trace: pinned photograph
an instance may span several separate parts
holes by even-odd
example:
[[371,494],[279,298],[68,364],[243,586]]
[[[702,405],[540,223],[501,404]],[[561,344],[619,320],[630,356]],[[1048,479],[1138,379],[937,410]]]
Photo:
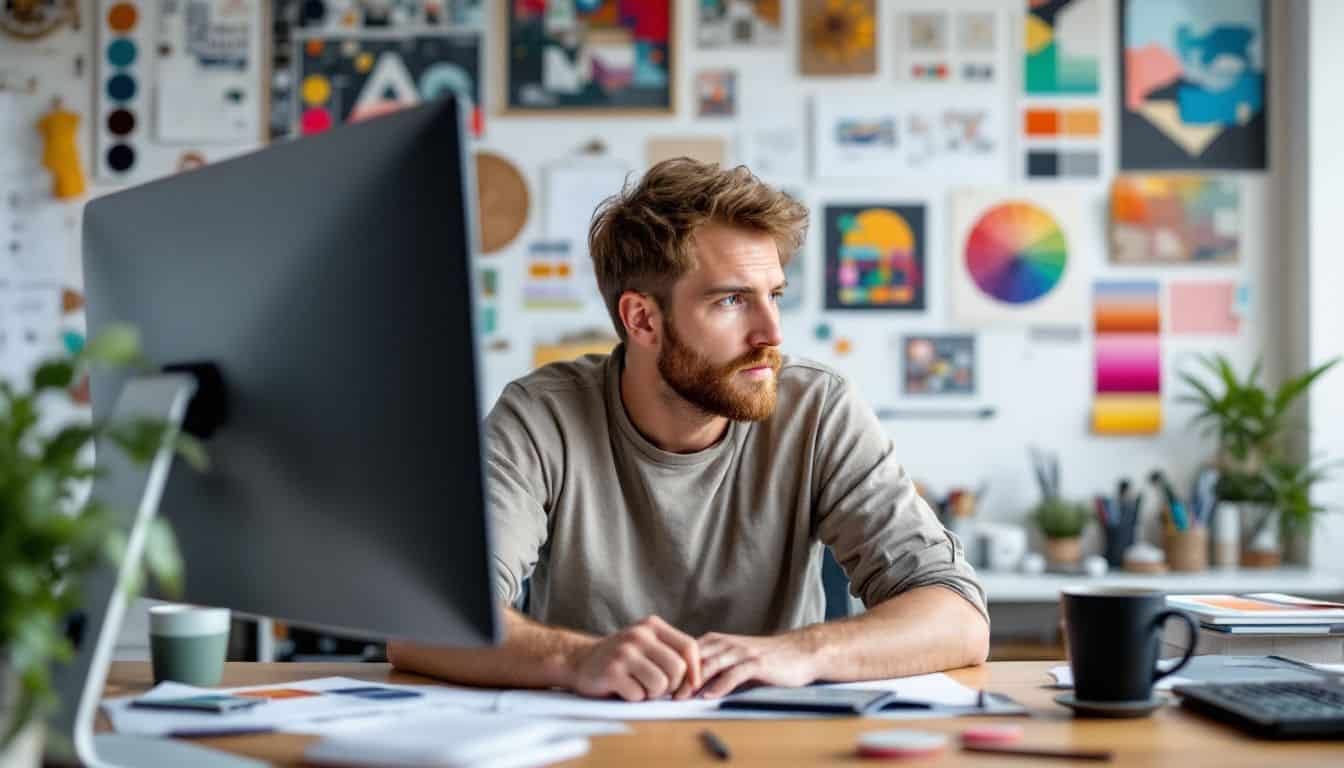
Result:
[[968,335],[930,335],[926,336],[905,336],[902,340],[904,375],[904,395],[972,395],[976,392],[975,362],[975,337]]

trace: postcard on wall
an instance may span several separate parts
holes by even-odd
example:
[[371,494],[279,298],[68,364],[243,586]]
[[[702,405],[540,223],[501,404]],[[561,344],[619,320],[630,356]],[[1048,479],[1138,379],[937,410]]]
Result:
[[724,166],[727,161],[727,145],[724,139],[716,136],[690,137],[666,136],[651,136],[646,143],[646,160],[648,168],[667,159],[685,157],[705,163],[712,163]]
[[925,8],[904,10],[897,15],[895,27],[896,77],[900,80],[929,83],[989,84],[996,80],[1002,65],[1000,57],[1007,47],[1003,45],[1002,14],[995,8],[981,4],[969,6],[935,6],[931,4]]
[[[1102,33],[1106,10],[1102,0],[1025,0],[1027,13],[1025,27],[1024,91],[1031,96],[1096,96],[1099,92],[1102,46]],[[1169,0],[1156,0],[1163,4]]]
[[619,161],[605,157],[576,157],[552,163],[543,169],[543,197],[542,230],[548,241],[564,241],[570,243],[570,253],[574,259],[588,261],[588,227],[598,206],[607,199],[621,192],[626,182],[630,169]]
[[502,30],[505,36],[504,103],[507,111],[548,112],[580,112],[603,111],[671,113],[674,109],[673,86],[676,76],[670,35],[674,11],[671,0],[645,0],[635,3],[612,0],[598,0],[575,4],[502,2]]
[[878,72],[877,35],[877,0],[803,0],[799,12],[798,53],[800,73],[806,76],[829,75],[872,75]]
[[797,100],[780,100],[767,90],[758,89],[745,89],[739,96],[739,119],[738,160],[752,170],[758,177],[774,183],[796,184],[808,176],[807,154],[806,105]]
[[1221,0],[1215,3],[1192,0],[1122,0],[1119,10],[1120,46],[1123,58],[1120,87],[1120,167],[1124,169],[1264,169],[1266,165],[1266,42],[1263,0]]
[[591,258],[575,259],[571,240],[546,240],[533,242],[528,249],[523,295],[524,308],[536,310],[582,310],[590,300],[598,298]]
[[1200,176],[1144,176],[1124,175],[1116,178],[1111,185],[1110,218],[1111,261],[1120,264],[1229,264],[1239,262],[1242,219],[1240,188],[1237,179]]
[[903,392],[907,395],[973,395],[976,391],[975,337],[968,335],[910,335],[901,338],[901,353],[903,364]]
[[842,206],[828,205],[824,211],[826,279],[826,309],[887,310],[924,310],[926,302],[925,215],[924,205],[859,204]]
[[750,46],[769,47],[781,45],[784,39],[782,5],[778,0],[697,0],[696,39],[700,48],[729,48]]
[[732,70],[715,69],[699,71],[696,76],[695,89],[696,113],[697,117],[734,117],[737,112],[737,73]]
[[[777,301],[777,305],[781,313],[789,314],[799,311],[804,305],[808,290],[807,264],[809,259],[809,244],[805,241],[792,256],[784,268],[786,284],[784,291]],[[806,205],[805,194],[800,186],[784,185],[778,189],[801,204]],[[808,240],[816,236],[809,228]]]
[[817,96],[813,101],[813,130],[815,174],[818,178],[837,180],[860,178],[917,177],[940,180],[950,178],[991,184],[1004,182],[1009,176],[1003,112],[985,100],[950,93],[909,93],[896,102],[870,103],[839,92]]
[[1169,287],[1169,331],[1174,334],[1234,335],[1239,333],[1242,311],[1238,306],[1239,301],[1238,288],[1234,281],[1173,281]]
[[261,0],[159,0],[157,60],[155,64],[156,92],[156,138],[164,144],[246,144],[260,140],[261,93],[258,87],[260,53]]

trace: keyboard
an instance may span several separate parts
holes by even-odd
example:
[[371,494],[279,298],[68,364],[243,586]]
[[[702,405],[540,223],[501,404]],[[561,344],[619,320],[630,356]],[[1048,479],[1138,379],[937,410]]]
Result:
[[1178,685],[1173,690],[1179,696],[1184,707],[1208,716],[1234,724],[1258,736],[1269,738],[1307,738],[1344,739],[1344,683],[1323,680],[1318,682],[1269,682],[1190,685]]

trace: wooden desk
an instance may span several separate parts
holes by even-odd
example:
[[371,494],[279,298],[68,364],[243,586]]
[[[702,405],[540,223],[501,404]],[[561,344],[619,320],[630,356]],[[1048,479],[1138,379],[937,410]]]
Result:
[[[1030,718],[958,718],[906,721],[843,719],[816,721],[717,721],[712,727],[733,750],[733,766],[877,765],[879,761],[860,759],[852,753],[857,735],[863,731],[891,728],[937,730],[953,734],[974,723],[1021,723],[1027,731],[1023,745],[1114,750],[1117,759],[1108,765],[1253,768],[1340,764],[1344,759],[1344,742],[1274,742],[1254,740],[1229,727],[1208,721],[1170,705],[1149,718],[1133,720],[1075,720],[1051,699],[1059,692],[1045,687],[1051,662],[994,662],[984,666],[958,670],[949,674],[964,684],[1009,694],[1033,710]],[[723,765],[709,758],[696,736],[704,721],[633,722],[631,734],[594,737],[590,754],[564,765],[568,767]],[[279,683],[304,678],[343,676],[377,682],[430,684],[430,679],[393,672],[387,664],[277,664],[229,663],[225,673],[225,686]],[[287,734],[200,740],[201,744],[283,765],[301,765],[302,749],[316,737]],[[952,747],[940,757],[900,763],[920,766],[938,763],[1006,768],[1029,765],[1065,765],[1064,761],[969,754]],[[106,694],[123,695],[148,689],[151,679],[148,663],[113,663]],[[109,727],[100,715],[99,728]]]

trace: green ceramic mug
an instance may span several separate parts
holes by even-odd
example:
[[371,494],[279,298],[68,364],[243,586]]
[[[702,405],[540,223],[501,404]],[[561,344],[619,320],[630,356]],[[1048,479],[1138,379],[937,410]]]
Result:
[[173,604],[150,606],[150,646],[153,672],[155,683],[171,681],[198,686],[216,686],[220,684],[227,651],[230,623],[229,609]]

